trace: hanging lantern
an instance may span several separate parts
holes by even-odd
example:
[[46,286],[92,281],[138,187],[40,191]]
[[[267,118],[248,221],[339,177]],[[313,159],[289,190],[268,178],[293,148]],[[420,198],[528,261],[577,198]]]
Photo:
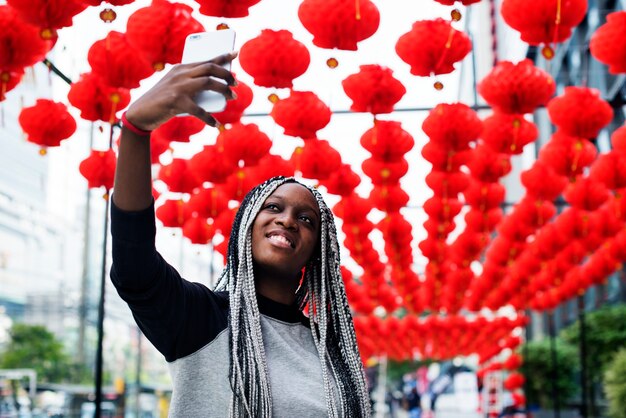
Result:
[[216,17],[235,18],[239,18],[248,16],[250,7],[258,3],[261,0],[195,0],[200,6],[199,12],[204,15]]
[[233,173],[237,167],[237,162],[227,157],[223,148],[216,145],[207,145],[199,152],[190,158],[189,163],[189,169],[196,173],[201,182],[223,183],[229,175]]
[[182,227],[192,214],[185,210],[185,206],[183,200],[179,199],[176,200],[172,199],[168,199],[163,204],[156,208],[155,213],[156,218],[160,220],[164,227]]
[[464,192],[465,202],[472,207],[485,211],[498,207],[501,205],[505,198],[506,191],[504,186],[497,182],[485,183],[477,181],[471,181],[469,187]]
[[[571,36],[572,29],[578,25],[584,18],[587,12],[587,0],[540,0],[530,4],[525,0],[503,0],[501,7],[501,13],[504,20],[509,26],[520,32],[521,39],[531,45],[550,44],[563,42]],[[551,47],[543,52],[544,57],[550,59],[555,54]]]
[[400,159],[409,151],[413,148],[415,142],[410,133],[401,128],[401,122],[376,120],[373,127],[366,131],[360,138],[360,144],[376,158],[380,160],[389,161],[396,161]]
[[[6,5],[0,5],[0,25],[3,29],[0,32],[0,74],[2,77],[2,83],[8,86],[10,81],[16,81],[17,75],[23,73],[24,67],[29,67],[44,59],[45,55],[53,44],[40,38],[38,28],[22,20],[18,14],[13,8]],[[13,77],[9,76],[14,73]]]
[[535,124],[525,119],[522,115],[516,114],[507,114],[496,111],[493,115],[483,120],[483,130],[481,136],[482,140],[493,150],[500,153],[521,155],[525,146],[535,141],[538,137],[538,130]]
[[256,167],[239,167],[226,179],[225,183],[220,185],[220,188],[227,197],[232,200],[242,201],[247,193],[260,183],[256,173]]
[[626,73],[626,11],[623,10],[607,14],[606,23],[598,28],[590,39],[589,45],[591,54],[599,61],[608,65],[610,74],[615,74]]
[[[170,141],[168,141],[158,137],[154,137],[154,133],[150,138],[150,146],[151,164],[160,164],[160,156],[170,149]],[[119,139],[118,142],[119,145]]]
[[113,123],[117,121],[116,113],[128,106],[130,99],[130,94],[128,89],[108,87],[97,75],[91,73],[81,74],[81,79],[71,85],[68,95],[69,102],[75,107],[81,111],[81,118],[91,121],[95,121],[100,120],[104,122]]
[[310,63],[310,54],[305,45],[294,39],[292,33],[286,30],[275,31],[270,29],[261,30],[260,35],[244,43],[240,49],[239,60],[241,67],[254,78],[254,82],[257,86],[280,88],[292,88],[293,80],[303,74],[307,69]]
[[201,181],[193,171],[189,169],[189,164],[186,159],[178,158],[174,158],[171,163],[160,168],[157,178],[165,183],[168,187],[169,191],[180,193],[192,193],[194,189],[201,185]]
[[584,87],[569,86],[565,88],[564,94],[553,99],[549,102],[547,107],[549,115],[553,123],[559,127],[563,132],[571,136],[576,136],[589,139],[596,138],[600,130],[610,123],[613,117],[613,111],[610,105],[600,97],[600,92],[596,89]]
[[551,166],[541,161],[536,161],[531,168],[522,172],[520,177],[522,183],[527,190],[527,193],[541,200],[546,200],[551,201],[558,197],[565,188],[567,184],[567,177],[557,174]]
[[234,123],[239,122],[246,108],[249,107],[253,99],[253,91],[249,86],[235,77],[237,84],[236,86],[230,86],[231,90],[237,95],[237,98],[226,102],[226,106],[224,110],[220,112],[211,115],[222,124]]
[[478,117],[475,111],[468,106],[462,103],[456,103],[452,104],[439,104],[429,112],[421,127],[431,141],[440,143],[452,151],[462,151],[470,148],[470,143],[476,140],[479,136],[482,130],[482,122]]
[[546,104],[556,91],[556,85],[550,74],[535,66],[531,60],[525,59],[515,64],[509,61],[500,61],[477,86],[479,93],[489,104],[502,113],[513,114],[522,114],[531,113],[538,107]]
[[193,116],[178,116],[172,118],[160,126],[151,133],[151,140],[158,140],[170,142],[190,142],[190,136],[194,135],[202,131],[206,125],[205,122]]
[[610,193],[604,184],[591,178],[581,178],[574,183],[569,185],[564,194],[564,198],[572,207],[583,210],[590,211],[595,211],[606,202],[609,200]]
[[87,57],[93,73],[99,76],[105,83],[111,87],[118,87],[130,89],[139,87],[140,81],[152,75],[154,71],[149,62],[133,47],[128,42],[125,34],[116,31],[112,31],[107,34],[106,38],[95,42],[89,50]]
[[558,131],[553,134],[551,139],[541,149],[539,153],[539,160],[551,166],[557,174],[566,176],[572,179],[581,174],[595,160],[597,153],[597,149],[592,142],[582,137],[573,137]]
[[348,50],[357,50],[357,43],[372,36],[378,28],[380,19],[379,11],[373,2],[369,0],[303,0],[298,9],[298,17],[305,29],[313,35],[313,44],[321,48]]
[[611,144],[613,149],[621,152],[626,151],[626,125],[618,128],[612,133],[611,138]]
[[362,162],[362,169],[365,175],[369,177],[374,185],[378,186],[383,185],[390,185],[398,183],[401,178],[408,172],[409,166],[407,161],[403,158],[397,161],[391,162],[384,161],[373,158],[368,158]]
[[362,222],[373,208],[373,207],[370,201],[355,194],[343,198],[331,209],[335,215],[343,220],[344,224],[353,224]]
[[229,129],[222,131],[218,137],[217,142],[223,145],[225,156],[229,159],[235,161],[243,161],[245,166],[255,165],[261,158],[269,153],[272,143],[268,136],[260,130],[256,124],[248,124],[236,123]]
[[89,157],[82,161],[79,165],[79,172],[87,179],[89,188],[94,188],[103,187],[108,190],[112,188],[114,183],[114,177],[116,165],[116,156],[113,150],[111,149],[103,151],[92,150]]
[[408,204],[409,200],[409,195],[403,190],[399,184],[393,185],[374,186],[370,193],[369,198],[374,206],[378,209],[387,213],[392,213],[397,212]]
[[437,195],[425,200],[423,207],[426,214],[432,219],[442,222],[449,221],[459,214],[463,207],[463,205],[459,200],[451,198],[442,198]]
[[175,64],[181,62],[185,40],[188,35],[206,31],[201,23],[196,20],[191,16],[192,10],[190,6],[180,3],[171,3],[166,0],[154,0],[151,5],[137,10],[128,18],[126,35],[129,43],[142,53],[156,71],[162,70],[166,64]]
[[292,162],[277,155],[273,155],[268,153],[258,161],[256,168],[257,177],[261,183],[262,182],[273,177],[278,176],[290,177],[294,176],[295,170]]
[[34,106],[25,108],[21,110],[18,120],[20,125],[26,134],[28,141],[45,147],[54,147],[59,146],[61,141],[70,137],[76,130],[76,122],[69,112],[64,104],[45,99],[38,99]]
[[198,217],[189,217],[182,227],[182,232],[183,236],[189,239],[192,244],[206,244],[210,242],[215,234],[215,230],[212,225],[207,222],[207,219]]
[[591,167],[589,177],[602,183],[611,190],[618,190],[626,187],[626,154],[622,152],[617,152],[613,151],[606,154],[601,154]]
[[354,172],[348,164],[341,164],[340,168],[330,175],[328,178],[321,182],[326,188],[328,193],[343,196],[347,196],[353,193],[356,187],[360,184],[361,180],[360,176]]
[[395,46],[396,52],[401,59],[411,66],[410,74],[426,77],[432,75],[446,74],[454,71],[454,64],[462,60],[472,49],[471,41],[467,35],[453,28],[449,22],[443,19],[418,21],[413,24],[412,30],[399,38]]
[[432,189],[435,195],[444,198],[455,198],[469,186],[469,177],[466,173],[460,172],[442,172],[432,171],[426,176],[425,180],[428,187]]
[[290,96],[275,103],[270,113],[270,115],[278,125],[284,128],[285,135],[300,137],[304,139],[316,138],[317,131],[323,128],[330,122],[331,116],[331,112],[329,108],[315,93],[307,91],[297,91],[291,90]]
[[23,75],[23,71],[19,70],[20,71],[0,71],[0,101],[6,100],[6,93],[14,88],[19,84],[22,79]]
[[470,171],[472,177],[482,182],[489,183],[494,183],[506,175],[511,171],[512,167],[509,155],[497,153],[487,146],[483,144],[479,144],[473,151],[473,158],[469,161],[467,165]]
[[467,164],[471,159],[473,155],[471,150],[459,152],[455,152],[448,149],[445,144],[429,141],[423,147],[421,151],[422,156],[433,165],[432,170],[435,171],[445,171],[452,172],[459,171],[460,167]]
[[461,3],[466,6],[480,2],[482,0],[434,0],[441,4],[450,6],[455,4],[455,2],[457,2]]
[[302,173],[302,177],[313,179],[323,180],[327,178],[336,170],[341,166],[341,155],[325,140],[310,139],[306,141],[303,148],[298,147],[293,153],[291,159],[296,169]]
[[465,216],[465,222],[467,225],[467,229],[472,231],[490,233],[499,223],[503,216],[502,208],[495,208],[486,212],[475,209],[470,209]]
[[40,35],[42,39],[48,40],[57,39],[56,29],[72,26],[73,17],[86,9],[89,6],[80,0],[7,0],[8,5],[14,8],[24,20],[40,28]]
[[199,217],[204,218],[215,218],[228,208],[229,200],[221,190],[213,187],[209,188],[200,187],[194,190],[186,204],[187,209],[191,214],[195,214]]
[[378,65],[361,65],[358,73],[350,75],[342,81],[342,85],[345,92],[352,101],[351,110],[357,112],[369,112],[375,115],[383,113],[391,113],[395,104],[405,95],[406,89],[400,81],[393,77],[393,71],[389,68]]

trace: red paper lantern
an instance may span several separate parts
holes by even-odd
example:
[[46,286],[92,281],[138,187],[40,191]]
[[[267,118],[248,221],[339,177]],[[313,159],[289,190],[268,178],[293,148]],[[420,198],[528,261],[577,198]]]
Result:
[[589,45],[591,54],[599,61],[608,65],[610,74],[615,74],[626,73],[626,11],[622,10],[608,14],[606,23],[598,28],[591,38]]
[[229,159],[235,161],[243,161],[245,166],[255,165],[261,158],[269,153],[272,143],[268,136],[260,130],[256,124],[248,124],[236,123],[229,129],[222,131],[218,137],[217,142],[223,146],[225,155]]
[[393,77],[393,71],[389,68],[378,65],[361,65],[358,73],[349,76],[341,82],[345,92],[353,102],[351,106],[351,110],[357,112],[369,112],[373,114],[391,113],[395,104],[405,95],[406,89],[400,81]]
[[471,159],[473,154],[471,150],[459,152],[455,152],[448,149],[445,144],[433,142],[426,142],[421,151],[422,156],[433,165],[432,170],[435,171],[445,171],[452,172],[459,171],[459,169],[462,165],[466,165]]
[[56,30],[65,27],[71,26],[73,17],[86,9],[89,6],[80,0],[7,0],[7,3],[17,11],[24,20],[40,28],[41,28],[40,35],[42,39],[48,40],[57,38]]
[[572,207],[583,210],[590,211],[594,211],[601,207],[610,197],[610,193],[607,187],[599,181],[592,178],[580,178],[574,183],[569,185],[564,194],[564,198]]
[[363,161],[362,167],[363,172],[372,180],[373,185],[385,185],[396,184],[408,171],[409,166],[407,161],[403,158],[397,161],[391,162],[382,161],[374,158],[370,158]]
[[541,200],[546,200],[551,201],[560,195],[566,186],[567,182],[567,177],[557,174],[551,166],[541,161],[536,161],[533,167],[521,173],[521,182],[527,190],[527,193]]
[[92,150],[89,157],[88,157],[79,164],[79,171],[88,181],[88,187],[91,188],[104,187],[108,190],[112,188],[114,183],[114,177],[116,165],[116,156],[113,150],[111,149],[103,151]]
[[369,197],[375,207],[382,211],[389,213],[397,212],[402,208],[406,206],[409,201],[409,195],[403,190],[399,184],[394,185],[374,186]]
[[238,84],[229,88],[237,95],[237,98],[226,102],[226,108],[221,112],[212,114],[212,116],[222,124],[233,123],[239,122],[246,108],[252,103],[253,97],[253,91],[248,85],[236,78]]
[[320,48],[348,50],[357,50],[357,43],[372,36],[378,28],[380,19],[379,12],[374,3],[369,0],[304,0],[300,5],[298,11],[298,17],[305,28],[314,36],[313,43]]
[[435,195],[444,198],[455,198],[469,186],[469,176],[462,172],[441,172],[433,171],[428,174],[425,179],[426,183],[433,191]]
[[611,136],[611,144],[613,148],[618,151],[626,151],[626,125],[616,129]]
[[511,154],[521,154],[526,145],[535,141],[538,136],[538,130],[535,124],[526,120],[522,115],[516,114],[507,114],[496,111],[493,115],[483,120],[483,130],[481,136],[484,142],[496,152]]
[[501,14],[506,23],[514,29],[520,32],[522,40],[532,45],[546,44],[562,42],[570,37],[572,29],[582,21],[587,11],[587,0],[540,0],[530,4],[524,0],[503,0],[501,7]]
[[276,155],[268,154],[258,161],[258,164],[255,168],[259,182],[262,182],[273,177],[278,176],[290,177],[294,175],[295,170],[292,162]]
[[472,49],[471,41],[467,35],[453,28],[449,22],[443,19],[418,21],[414,23],[410,32],[406,33],[399,38],[395,46],[396,52],[401,59],[411,66],[411,74],[419,76],[426,76],[451,73],[454,69],[454,64],[462,60]]
[[116,113],[128,106],[130,99],[130,94],[128,89],[108,87],[97,75],[90,73],[82,74],[80,80],[71,85],[68,95],[68,99],[70,103],[81,111],[81,118],[91,121],[100,120],[104,122],[113,123],[117,120]]
[[590,172],[590,177],[593,179],[603,183],[607,187],[612,190],[618,190],[626,187],[626,154],[618,151],[618,152],[613,151],[609,153],[600,155],[591,167]]
[[191,16],[192,8],[181,3],[171,3],[166,0],[153,0],[152,5],[137,10],[128,18],[126,35],[128,42],[141,52],[146,59],[150,62],[154,69],[158,71],[162,70],[167,63],[172,64],[180,63],[186,37],[190,34],[206,31],[201,23],[196,20]]
[[326,188],[328,193],[343,196],[347,196],[353,193],[355,188],[360,184],[361,180],[360,176],[354,172],[348,164],[342,164],[339,169],[334,172],[326,179],[321,182]]
[[280,88],[292,88],[293,80],[303,74],[307,69],[310,63],[310,54],[305,45],[294,39],[292,33],[286,30],[275,31],[270,29],[264,29],[259,36],[244,43],[240,49],[239,60],[241,67],[254,78],[254,82],[257,86]]
[[190,240],[192,244],[206,244],[211,241],[215,234],[215,230],[213,226],[207,222],[207,219],[198,217],[189,217],[182,227],[182,231],[183,235]]
[[559,127],[559,129],[571,136],[577,136],[589,139],[596,138],[600,130],[610,123],[613,117],[613,111],[611,106],[600,97],[600,92],[596,89],[584,87],[569,86],[565,88],[564,94],[551,100],[548,104],[548,113],[553,123]]
[[502,208],[495,208],[485,212],[475,209],[471,209],[464,217],[468,230],[479,232],[491,232],[501,220],[503,216]]
[[[151,164],[160,164],[160,156],[164,153],[170,149],[170,141],[164,140],[161,138],[155,138],[154,136],[150,136],[150,146]],[[118,143],[119,145],[119,138]]]
[[152,75],[154,71],[149,62],[133,47],[128,42],[125,34],[116,31],[112,31],[108,33],[106,38],[95,42],[88,51],[88,60],[94,74],[98,75],[105,83],[111,87],[118,87],[130,89],[139,87],[140,81]]
[[23,70],[17,71],[0,71],[0,101],[6,100],[6,93],[16,87],[20,82],[23,76]]
[[199,12],[207,16],[233,18],[239,18],[248,16],[250,7],[258,3],[261,0],[195,0],[200,6]]
[[229,200],[222,191],[216,188],[196,188],[190,197],[186,205],[189,212],[203,218],[215,218],[228,208]]
[[321,140],[311,139],[306,141],[303,148],[298,147],[292,155],[291,159],[296,169],[301,172],[303,177],[307,178],[323,180],[327,178],[336,170],[341,166],[341,155],[325,140]]
[[480,2],[482,0],[434,0],[444,5],[453,5],[456,3],[454,2],[459,2],[466,6],[469,5]]
[[187,160],[180,158],[174,158],[170,164],[161,167],[157,178],[167,184],[168,188],[171,192],[186,193],[192,193],[194,189],[201,185],[201,181],[193,171],[189,170],[189,164]]
[[482,123],[475,111],[468,106],[462,103],[456,103],[452,104],[439,104],[431,111],[422,124],[422,128],[430,140],[441,144],[451,151],[462,151],[470,148],[470,142],[475,141],[479,136],[482,130]]
[[396,161],[400,159],[409,151],[414,147],[414,140],[410,133],[401,128],[401,122],[376,120],[373,127],[366,131],[360,138],[360,144],[376,158],[385,161]]
[[18,120],[22,128],[27,135],[27,141],[46,147],[52,147],[59,146],[61,141],[70,137],[76,130],[76,122],[69,112],[64,104],[45,99],[38,99],[34,106],[25,108],[21,110]]
[[316,138],[317,131],[323,128],[330,122],[331,116],[331,112],[329,108],[315,93],[307,91],[296,91],[292,90],[289,97],[276,102],[271,110],[270,115],[278,125],[284,128],[285,135],[300,137],[304,139]]
[[355,194],[342,198],[332,209],[333,213],[335,213],[337,217],[341,218],[345,224],[361,223],[367,216],[373,207],[370,201]]
[[202,131],[206,125],[205,122],[193,116],[180,116],[172,118],[153,131],[151,135],[151,141],[158,140],[170,142],[174,141],[179,142],[189,142],[191,136]]
[[[0,32],[0,74],[2,78],[2,82],[9,85],[9,81],[15,82],[17,73],[22,74],[24,67],[31,66],[42,60],[52,45],[50,41],[45,41],[40,38],[38,28],[22,20],[18,14],[13,8],[6,5],[0,5],[0,25],[3,29]],[[6,76],[6,74],[14,73],[13,77]],[[9,91],[8,87],[4,92]]]
[[463,205],[458,199],[442,198],[436,195],[425,201],[423,207],[426,214],[432,219],[443,222],[452,220],[462,210]]
[[597,149],[592,142],[580,137],[571,137],[557,130],[549,142],[542,147],[539,153],[539,160],[546,163],[552,167],[555,171],[558,174],[573,178],[578,175],[595,160],[597,153]]
[[189,159],[189,169],[195,172],[201,182],[207,181],[214,183],[223,183],[229,175],[233,173],[237,167],[237,162],[227,157],[223,148],[216,145],[209,145]]
[[235,200],[242,201],[246,194],[260,183],[256,173],[256,167],[244,167],[240,168],[237,168],[226,180],[220,187],[220,188],[230,200]]
[[509,61],[499,62],[483,80],[477,85],[478,91],[487,102],[497,110],[509,114],[520,114],[531,113],[538,107],[546,104],[556,91],[556,85],[550,74],[535,66],[531,60],[525,59],[516,64]]
[[179,200],[166,200],[163,204],[156,208],[155,213],[156,218],[160,220],[164,227],[182,227],[190,216],[189,212],[185,210],[185,206],[183,200],[177,199]]
[[482,182],[489,183],[494,183],[509,173],[512,168],[509,155],[497,153],[487,146],[480,144],[473,151],[473,158],[467,165],[470,171],[472,177]]
[[484,211],[498,207],[504,200],[506,191],[504,186],[496,182],[486,183],[475,181],[471,181],[469,187],[464,192],[465,202],[474,208]]

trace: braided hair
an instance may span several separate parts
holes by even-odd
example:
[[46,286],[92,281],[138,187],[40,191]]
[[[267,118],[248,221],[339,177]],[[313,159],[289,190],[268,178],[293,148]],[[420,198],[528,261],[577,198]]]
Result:
[[[312,335],[321,361],[325,395],[329,417],[370,417],[370,406],[363,368],[358,349],[351,315],[340,270],[339,248],[333,215],[318,191],[298,182],[294,178],[274,177],[252,189],[243,200],[234,221],[229,243],[226,266],[216,285],[216,290],[229,291],[230,365],[229,379],[233,394],[229,415],[234,418],[247,417],[271,418],[272,414],[272,399],[254,281],[252,247],[252,227],[255,219],[266,199],[281,185],[287,183],[297,183],[309,189],[319,205],[321,222],[320,231],[319,253],[312,256],[306,266],[302,283],[296,292],[296,302],[301,310],[308,304]],[[335,399],[333,387],[333,376],[337,383],[339,399]]]

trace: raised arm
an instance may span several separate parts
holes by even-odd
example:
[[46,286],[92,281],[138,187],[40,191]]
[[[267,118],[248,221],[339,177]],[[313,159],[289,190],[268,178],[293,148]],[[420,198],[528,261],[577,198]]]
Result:
[[[193,101],[197,93],[203,90],[211,90],[221,93],[228,99],[233,99],[233,93],[230,88],[235,82],[233,75],[221,66],[225,63],[231,61],[236,57],[237,53],[230,53],[206,62],[176,65],[153,87],[131,105],[126,114],[127,121],[140,130],[151,131],[178,114],[185,113],[195,116],[212,126],[216,125],[216,120]],[[118,208],[127,211],[138,211],[148,208],[152,201],[151,163],[149,137],[140,135],[123,126],[121,137],[115,180],[113,201]],[[227,84],[216,81],[215,78],[224,79]]]

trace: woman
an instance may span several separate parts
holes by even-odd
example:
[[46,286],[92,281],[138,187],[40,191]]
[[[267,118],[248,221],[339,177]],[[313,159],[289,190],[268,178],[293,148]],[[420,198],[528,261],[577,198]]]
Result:
[[[228,249],[227,264],[215,291],[182,279],[176,270],[164,261],[154,247],[155,226],[150,164],[149,132],[181,112],[191,114],[215,127],[217,121],[194,103],[193,98],[200,89],[217,91],[230,99],[234,96],[229,87],[235,84],[234,76],[220,65],[235,58],[237,54],[228,54],[207,62],[175,66],[165,77],[128,109],[124,116],[112,209],[113,263],[110,276],[120,295],[129,305],[140,328],[167,360],[174,385],[170,413],[174,417],[364,417],[370,415],[368,395],[350,313],[339,269],[339,252],[332,214],[317,191],[288,178],[273,178],[258,186],[245,197],[235,218]],[[309,319],[301,312],[308,305]],[[226,84],[214,80],[221,78]]]

